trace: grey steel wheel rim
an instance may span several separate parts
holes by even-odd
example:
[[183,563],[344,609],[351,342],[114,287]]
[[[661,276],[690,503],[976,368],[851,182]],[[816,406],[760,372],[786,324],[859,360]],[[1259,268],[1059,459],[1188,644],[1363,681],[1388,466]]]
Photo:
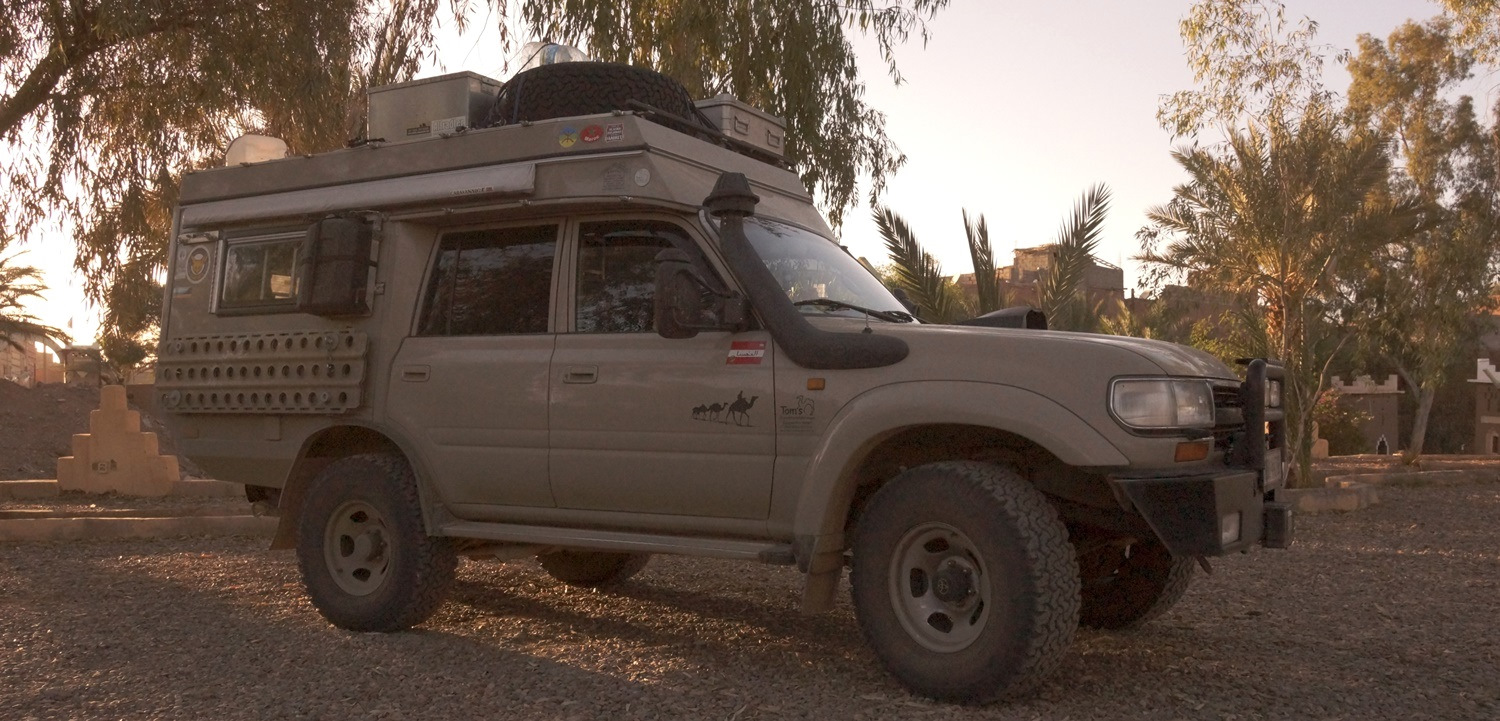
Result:
[[964,533],[949,525],[935,522],[920,524],[908,531],[897,544],[891,558],[888,589],[893,611],[909,636],[926,649],[942,653],[958,652],[970,646],[982,633],[988,620],[992,590],[985,564],[973,543]]
[[353,596],[364,596],[373,593],[381,586],[389,572],[392,552],[388,539],[389,533],[383,515],[367,502],[355,500],[342,503],[330,517],[325,527],[324,542],[324,556],[328,571],[339,588]]

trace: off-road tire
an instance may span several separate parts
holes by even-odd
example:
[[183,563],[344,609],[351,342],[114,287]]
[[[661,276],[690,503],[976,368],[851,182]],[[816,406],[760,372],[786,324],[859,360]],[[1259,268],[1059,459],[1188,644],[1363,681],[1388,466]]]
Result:
[[538,561],[545,571],[558,581],[574,586],[601,589],[622,583],[639,573],[649,562],[651,554],[564,550],[537,555]]
[[[453,587],[457,562],[455,547],[451,540],[426,535],[414,474],[404,458],[390,454],[362,454],[336,460],[323,469],[313,481],[303,501],[297,549],[299,566],[313,604],[328,621],[349,631],[390,632],[407,629],[426,620],[440,607]],[[356,547],[372,548],[371,538],[380,560],[363,562],[376,570],[378,581],[363,593],[353,593],[340,584],[350,584],[349,576],[336,570],[331,560]],[[346,526],[368,528],[367,533],[340,535],[337,531]],[[351,517],[341,509],[357,509]]]
[[[853,603],[862,632],[889,671],[914,693],[948,702],[982,703],[1026,693],[1058,665],[1075,636],[1078,623],[1079,583],[1076,560],[1065,529],[1054,508],[1034,486],[1008,467],[974,462],[943,462],[914,467],[898,475],[872,496],[859,519],[854,538],[851,578]],[[943,587],[904,567],[902,545],[924,528],[951,529],[962,539],[951,546],[928,541],[909,552],[953,554],[937,566],[955,562],[978,571],[969,576],[986,609],[950,625],[974,636],[967,646],[953,650],[932,650],[946,631],[921,629],[908,609],[918,591],[936,596]]]
[[519,73],[506,83],[498,94],[487,124],[495,125],[632,110],[630,101],[637,101],[688,120],[702,122],[690,94],[681,84],[669,77],[648,69],[623,64],[592,62],[573,62],[541,66]]
[[[1110,630],[1124,630],[1137,628],[1163,615],[1184,597],[1194,573],[1194,559],[1186,557],[1174,557],[1157,541],[1153,539],[1131,544],[1129,557],[1125,559],[1123,547],[1094,544],[1092,553],[1120,554],[1116,559],[1080,558],[1080,570],[1093,577],[1082,578],[1080,624],[1087,627]],[[1086,544],[1091,535],[1096,542],[1098,534],[1079,533],[1079,544]],[[1089,546],[1079,545],[1080,550],[1087,554]]]

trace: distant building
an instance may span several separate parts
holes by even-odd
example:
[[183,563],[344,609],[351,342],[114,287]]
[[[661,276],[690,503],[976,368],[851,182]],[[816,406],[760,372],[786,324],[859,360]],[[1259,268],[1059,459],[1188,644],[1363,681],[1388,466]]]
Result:
[[1365,442],[1360,453],[1392,453],[1400,448],[1400,428],[1399,397],[1402,393],[1397,375],[1391,373],[1383,383],[1374,382],[1369,375],[1359,375],[1351,382],[1342,382],[1340,376],[1332,376],[1329,381],[1330,388],[1337,391],[1339,404],[1347,408],[1361,412],[1366,416],[1359,428]]
[[1474,450],[1479,455],[1500,455],[1500,372],[1490,359],[1478,359],[1475,377],[1467,381],[1475,387],[1474,436]]
[[65,347],[44,327],[28,323],[21,323],[18,330],[9,334],[6,339],[0,339],[0,378],[28,387],[41,383],[60,383],[65,381],[65,369],[60,357]]
[[[1039,289],[1052,265],[1055,244],[1014,250],[1012,265],[996,269],[996,276],[1001,292],[1009,296],[1011,305],[1029,305],[1035,307],[1039,305]],[[1097,258],[1091,258],[1091,264],[1085,274],[1084,283],[1091,304],[1102,306],[1106,315],[1116,315],[1120,302],[1126,300],[1122,269]],[[955,279],[961,290],[971,299],[977,299],[977,286],[973,272],[960,275]]]

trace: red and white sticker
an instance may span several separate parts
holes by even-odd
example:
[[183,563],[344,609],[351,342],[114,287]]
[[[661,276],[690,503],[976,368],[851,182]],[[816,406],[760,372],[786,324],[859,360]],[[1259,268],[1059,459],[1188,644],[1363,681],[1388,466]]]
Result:
[[727,357],[726,365],[734,365],[761,364],[766,352],[766,341],[733,341]]

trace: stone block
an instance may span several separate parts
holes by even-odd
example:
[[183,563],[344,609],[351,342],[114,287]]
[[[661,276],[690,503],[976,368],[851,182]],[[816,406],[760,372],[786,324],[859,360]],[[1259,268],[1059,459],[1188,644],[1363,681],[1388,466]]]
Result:
[[89,433],[74,435],[72,444],[73,456],[58,458],[57,477],[59,490],[98,493],[116,493],[139,496],[166,496],[172,492],[181,474],[176,456],[161,455],[155,434],[140,431],[140,413],[128,409],[124,386],[106,386],[101,389],[100,408],[90,413]]

